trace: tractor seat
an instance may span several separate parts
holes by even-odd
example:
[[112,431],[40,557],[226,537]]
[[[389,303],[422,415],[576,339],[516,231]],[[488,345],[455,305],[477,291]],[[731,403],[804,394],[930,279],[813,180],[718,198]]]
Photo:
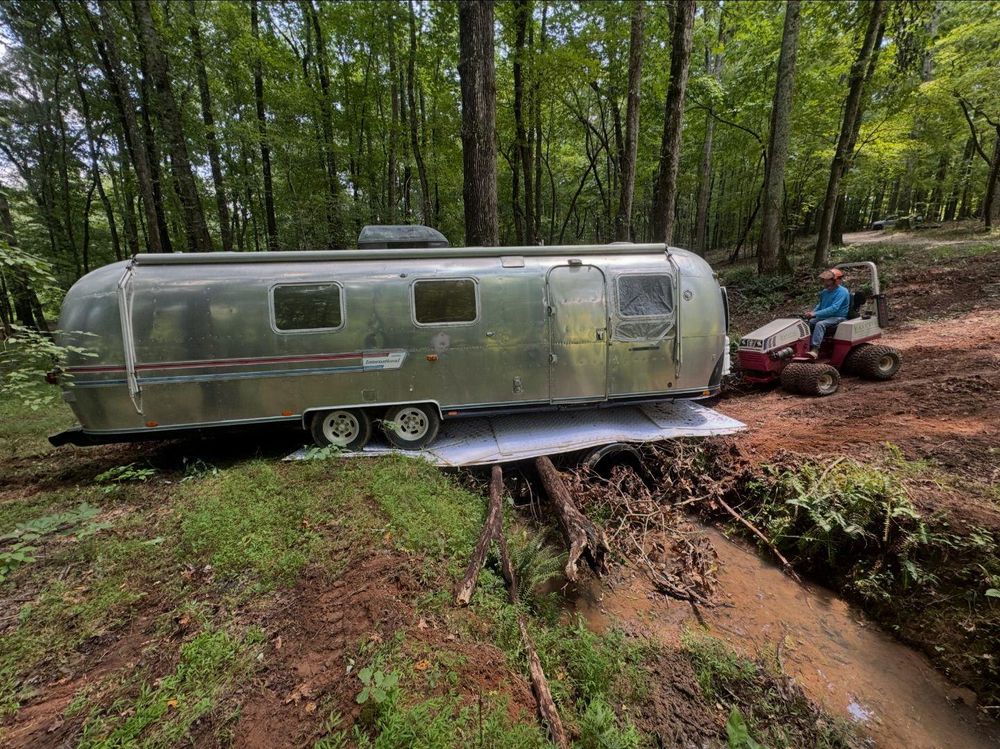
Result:
[[860,310],[868,300],[868,295],[863,291],[859,290],[851,294],[850,299],[849,309],[847,317],[848,320],[856,319],[860,317]]
[[[851,292],[848,314],[846,320],[852,320],[861,317],[861,309],[868,300],[868,295],[863,291]],[[831,326],[825,331],[824,340],[833,337],[836,332],[838,326]]]

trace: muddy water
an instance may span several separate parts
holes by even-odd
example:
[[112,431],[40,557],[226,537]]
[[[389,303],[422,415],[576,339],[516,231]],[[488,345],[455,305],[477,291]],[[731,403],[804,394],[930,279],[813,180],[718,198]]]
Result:
[[[895,640],[827,590],[814,586],[800,586],[755,553],[708,528],[707,532],[720,557],[720,606],[700,610],[710,633],[727,641],[736,650],[752,656],[766,648],[772,653],[779,652],[785,669],[812,698],[831,712],[860,723],[880,747],[918,749],[1000,747],[1000,735],[995,726],[981,724],[972,704],[974,695],[953,685],[932,668],[926,658]],[[593,628],[600,630],[615,621],[626,622],[670,644],[676,644],[685,625],[698,626],[689,604],[649,596],[652,587],[640,576],[621,583],[612,591],[595,586],[577,598],[577,609]]]

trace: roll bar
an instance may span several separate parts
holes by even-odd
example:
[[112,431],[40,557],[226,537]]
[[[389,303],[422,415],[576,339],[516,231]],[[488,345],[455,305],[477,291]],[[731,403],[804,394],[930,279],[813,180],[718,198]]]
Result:
[[880,290],[877,267],[875,263],[870,261],[865,261],[861,262],[844,263],[833,266],[838,269],[853,268],[862,268],[866,269],[870,272],[871,278],[872,294],[876,297],[880,295]]

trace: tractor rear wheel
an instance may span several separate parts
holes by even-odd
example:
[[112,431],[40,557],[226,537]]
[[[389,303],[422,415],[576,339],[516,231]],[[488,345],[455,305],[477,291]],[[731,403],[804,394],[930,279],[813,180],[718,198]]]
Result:
[[781,377],[782,386],[786,391],[796,393],[821,397],[833,394],[839,389],[840,379],[839,372],[831,365],[793,362],[787,365],[782,372]]
[[844,360],[839,370],[844,374],[854,375],[859,374],[859,362],[863,357],[865,352],[874,346],[870,343],[861,343],[850,350]]
[[[895,349],[889,346],[881,345],[872,345],[861,349],[851,363],[854,372],[867,379],[878,380],[889,380],[898,372],[902,362],[901,354]],[[854,356],[854,350],[848,356]]]

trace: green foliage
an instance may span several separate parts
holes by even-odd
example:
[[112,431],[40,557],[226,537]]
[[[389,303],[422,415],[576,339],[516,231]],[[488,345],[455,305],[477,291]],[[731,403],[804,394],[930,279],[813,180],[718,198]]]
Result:
[[321,537],[310,527],[334,509],[327,507],[304,486],[284,480],[270,464],[256,462],[225,471],[194,484],[185,484],[178,510],[180,518],[180,547],[184,559],[199,564],[210,564],[218,577],[229,580],[244,578],[251,586],[266,589],[291,582],[321,544]]
[[157,473],[156,469],[151,467],[137,467],[137,463],[130,463],[126,465],[113,467],[97,475],[94,479],[95,483],[112,485],[116,484],[131,483],[142,483],[147,481]]
[[602,699],[596,698],[589,702],[579,721],[579,738],[576,744],[583,749],[639,749],[643,744],[642,738],[634,725],[628,724],[624,728],[619,725],[619,721],[613,709]]
[[377,706],[393,698],[399,682],[399,674],[395,672],[386,674],[369,666],[360,670],[357,675],[363,686],[363,690],[356,696],[356,702],[363,705],[370,700]]
[[75,509],[35,518],[35,519],[17,524],[14,530],[0,536],[0,583],[4,582],[11,572],[18,567],[37,561],[34,555],[50,537],[75,534],[77,539],[84,539],[108,527],[107,523],[91,522],[100,512],[99,508],[94,507],[86,503],[82,503]]
[[738,707],[733,706],[726,724],[726,729],[728,745],[729,749],[766,749],[753,739],[742,715]]
[[[34,412],[54,402],[61,392],[45,381],[46,373],[60,366],[69,356],[92,357],[93,353],[82,347],[57,345],[51,336],[26,328],[13,325],[14,335],[0,342],[0,399],[18,400]],[[70,380],[70,375],[64,372],[59,376]]]
[[181,647],[179,663],[173,672],[159,680],[141,679],[138,684],[138,694],[121,697],[105,710],[97,710],[89,716],[83,727],[79,747],[84,748],[138,746],[167,749],[190,741],[190,727],[212,711],[221,695],[230,687],[253,670],[254,656],[264,639],[263,633],[252,631],[240,639],[220,630],[206,630]]

